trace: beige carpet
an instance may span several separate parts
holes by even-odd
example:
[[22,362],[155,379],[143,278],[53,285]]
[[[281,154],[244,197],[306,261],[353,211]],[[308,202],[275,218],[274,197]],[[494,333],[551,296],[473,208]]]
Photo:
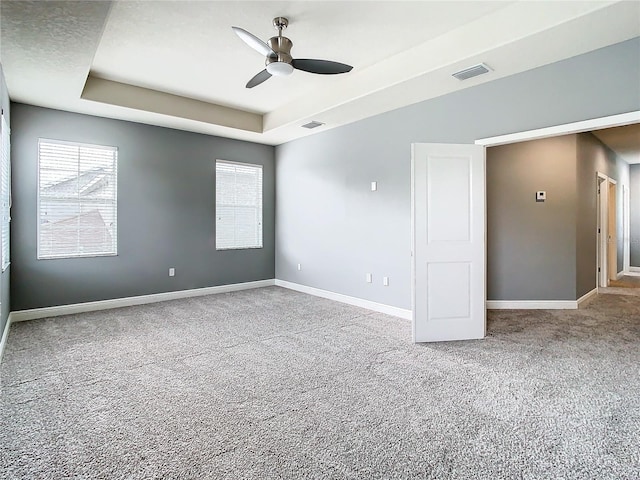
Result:
[[490,311],[485,340],[417,345],[410,343],[410,322],[276,287],[261,289],[13,324],[0,373],[0,479],[317,479],[638,480],[640,476],[640,297],[625,295],[600,295],[579,311]]
[[640,289],[640,276],[634,276],[625,275],[621,279],[617,280],[610,280],[610,287],[629,288],[636,288]]

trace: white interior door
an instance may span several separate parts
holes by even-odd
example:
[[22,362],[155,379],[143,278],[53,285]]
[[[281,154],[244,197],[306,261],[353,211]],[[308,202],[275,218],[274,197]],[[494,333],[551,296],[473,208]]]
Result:
[[413,277],[412,293],[413,333],[413,342],[425,342],[484,338],[486,331],[485,242],[485,149],[480,145],[431,144],[412,144],[412,231]]

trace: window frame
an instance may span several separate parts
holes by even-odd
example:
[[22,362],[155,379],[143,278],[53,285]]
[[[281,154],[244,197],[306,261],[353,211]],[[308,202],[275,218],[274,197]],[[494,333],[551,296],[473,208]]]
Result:
[[[243,162],[232,161],[221,159],[216,159],[214,165],[215,179],[214,177],[215,194],[214,223],[215,251],[221,251],[254,250],[264,248],[264,167],[262,164]],[[218,179],[217,170],[218,164],[249,167],[260,171],[260,220],[259,224],[260,234],[259,236],[260,244],[255,246],[244,246],[222,247],[218,247],[218,203],[217,199],[218,193]]]
[[[118,256],[118,234],[119,230],[118,225],[118,160],[119,148],[115,146],[71,141],[40,137],[37,146],[37,182],[36,187],[37,192],[36,207],[37,226],[36,237],[36,260],[58,260],[63,259],[86,258],[111,257]],[[47,143],[63,145],[70,145],[75,147],[98,148],[114,151],[115,158],[115,162],[113,175],[115,180],[114,194],[113,199],[115,218],[114,222],[115,226],[113,234],[114,240],[114,247],[113,252],[99,253],[66,254],[42,256],[41,251],[41,197],[40,178],[41,170],[40,147],[42,142]]]
[[[11,131],[3,110],[0,115],[1,119],[0,132],[0,152],[0,163],[6,159],[6,179],[3,170],[2,165],[0,165],[0,202],[0,253],[1,261],[0,268],[3,273],[10,267],[10,235],[11,215],[10,213],[11,205],[11,142],[10,137]],[[7,204],[5,213],[4,199],[2,193],[5,180],[7,181],[6,188]],[[7,238],[6,244],[2,239],[2,234],[5,227],[7,228]],[[6,147],[7,149],[5,157],[5,133],[6,135]],[[6,226],[4,222],[6,212]]]

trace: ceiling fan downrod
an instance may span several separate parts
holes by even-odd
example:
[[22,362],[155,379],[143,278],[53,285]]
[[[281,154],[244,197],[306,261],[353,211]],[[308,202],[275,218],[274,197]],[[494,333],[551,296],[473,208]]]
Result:
[[274,27],[278,30],[279,34],[277,35],[282,36],[282,31],[288,27],[288,19],[284,17],[277,17],[273,19],[273,23]]

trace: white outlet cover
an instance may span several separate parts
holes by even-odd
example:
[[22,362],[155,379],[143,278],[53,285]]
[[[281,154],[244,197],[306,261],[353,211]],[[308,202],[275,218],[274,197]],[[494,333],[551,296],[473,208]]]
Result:
[[384,286],[388,286],[389,284],[389,277],[383,277],[383,284]]
[[169,268],[169,276],[171,277],[175,276],[175,268]]
[[297,264],[297,270],[300,271],[301,269],[301,264]]
[[372,275],[371,273],[367,273],[366,276],[366,282],[368,283],[372,283]]
[[371,191],[376,191],[377,189],[377,181],[372,181],[371,184]]

